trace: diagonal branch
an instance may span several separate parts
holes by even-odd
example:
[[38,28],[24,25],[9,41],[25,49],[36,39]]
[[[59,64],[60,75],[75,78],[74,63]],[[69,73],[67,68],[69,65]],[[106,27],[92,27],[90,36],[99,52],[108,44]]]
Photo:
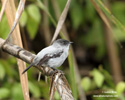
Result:
[[[16,18],[17,20],[20,15],[20,13],[18,13],[20,10],[19,11],[20,6],[18,7],[17,13],[16,12],[16,9],[14,0],[9,0],[6,7],[5,11],[8,23],[10,28],[14,26],[13,25],[13,22],[17,24],[15,24],[14,25],[16,25],[16,26],[13,31],[12,37],[13,43],[17,44],[18,46],[23,47],[22,43],[20,30],[19,27],[18,21],[15,20]],[[22,75],[21,73],[26,67],[26,63],[19,59],[17,59],[17,63],[19,71],[20,80],[23,94],[24,98],[24,100],[30,100],[29,96],[28,81],[27,74]],[[4,0],[0,0],[3,2],[4,2]],[[22,6],[22,3],[18,4],[20,5],[21,4]],[[4,45],[6,42],[3,43],[3,44]],[[10,33],[8,36],[9,38]],[[20,0],[21,3],[22,0]],[[16,14],[15,16],[15,12]]]
[[[78,85],[77,84],[78,88],[79,98],[81,100],[86,100],[86,97],[84,92],[82,88],[81,87],[81,83],[80,85],[81,79],[81,78],[78,67],[75,56],[74,57],[74,52],[72,48],[72,45],[71,48],[71,53],[73,53],[68,55],[71,56],[72,55],[71,59],[72,57],[73,59],[73,65],[75,65],[71,67],[75,67],[74,68],[73,72],[75,73],[75,78],[76,82]],[[52,6],[53,6],[56,18],[58,21],[61,12],[60,11],[57,1],[58,0],[51,0]],[[67,31],[65,23],[62,28],[62,31],[65,37],[65,39],[68,39],[69,40],[68,32]],[[72,87],[76,88],[73,86],[72,86]],[[71,71],[71,68],[70,69]],[[73,76],[72,77],[73,79]]]
[[63,25],[67,15],[69,8],[69,7],[71,0],[68,0],[64,9],[61,15],[57,24],[57,28],[56,29],[53,37],[51,43],[56,39]]
[[[7,37],[5,42],[9,42],[8,41],[15,28],[19,21],[21,15],[24,9],[25,1],[27,0],[20,0],[20,1],[16,14],[13,25]],[[3,44],[5,44],[4,42]]]
[[[51,67],[46,67],[36,66],[34,67],[36,68],[42,72],[43,74],[44,75],[45,75],[50,77],[54,74],[54,81],[55,79],[57,80],[53,82],[55,82],[55,88],[59,94],[61,98],[61,100],[74,100],[73,95],[72,97],[72,92],[66,79],[64,75],[65,74],[63,74],[60,72],[55,73],[55,75],[53,69],[49,68]],[[35,56],[35,55],[26,50],[24,50],[24,49],[17,46],[18,45],[9,44],[11,43],[6,43],[1,49],[5,52],[13,56],[15,56],[15,57],[20,59],[30,64]],[[6,40],[4,40],[0,38],[0,48],[1,46],[4,42]]]

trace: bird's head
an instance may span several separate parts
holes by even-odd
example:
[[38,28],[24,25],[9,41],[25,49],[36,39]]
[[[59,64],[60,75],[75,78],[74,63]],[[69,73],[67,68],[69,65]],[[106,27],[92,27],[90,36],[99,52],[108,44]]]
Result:
[[65,47],[63,48],[69,47],[70,44],[74,42],[71,42],[67,40],[61,39],[57,39],[59,40],[54,41],[52,45],[58,47]]

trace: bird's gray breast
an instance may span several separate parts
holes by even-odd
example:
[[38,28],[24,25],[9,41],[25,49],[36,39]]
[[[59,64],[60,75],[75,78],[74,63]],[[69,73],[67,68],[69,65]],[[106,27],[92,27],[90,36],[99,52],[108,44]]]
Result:
[[63,63],[67,57],[68,55],[69,54],[63,51],[57,54],[56,53],[52,56],[54,57],[52,57],[48,60],[47,65],[50,67],[57,68],[55,67],[60,67]]

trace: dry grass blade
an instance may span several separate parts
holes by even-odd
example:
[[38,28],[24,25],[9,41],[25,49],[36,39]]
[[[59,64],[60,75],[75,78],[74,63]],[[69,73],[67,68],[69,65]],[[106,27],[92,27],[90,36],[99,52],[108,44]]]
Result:
[[50,93],[50,100],[53,100],[55,91],[55,87],[58,92],[61,98],[61,100],[74,100],[73,95],[72,97],[72,92],[66,79],[64,76],[64,73],[62,72],[57,70],[57,71],[53,73],[51,82]]
[[[59,20],[59,18],[61,14],[61,13],[57,0],[51,0],[52,5],[55,13],[56,20]],[[64,22],[62,29],[61,30],[63,35],[62,37],[62,39],[64,35],[64,37],[67,41],[68,40],[69,40],[68,32],[67,31],[65,23]],[[60,35],[61,35],[61,34],[60,33]]]
[[64,9],[59,19],[56,30],[55,31],[53,38],[51,42],[52,43],[57,37],[62,27],[67,15],[67,11],[68,12],[71,0],[68,0]]
[[[24,100],[30,100],[29,95],[28,82],[27,78],[27,74],[21,75],[23,74],[21,74],[26,67],[26,66],[25,62],[21,61],[23,60],[17,59],[17,61],[19,72],[21,84],[24,97]],[[15,15],[16,11],[14,0],[9,0],[6,7],[5,11],[9,25],[10,29],[13,25],[13,23],[15,19]],[[13,42],[21,47],[23,47],[20,33],[19,27],[18,23],[14,30],[12,36]],[[5,45],[4,43],[3,47]],[[1,1],[3,2],[4,0]]]
[[27,0],[20,0],[20,1],[16,14],[14,22],[12,27],[8,35],[8,37],[7,37],[5,42],[6,42],[10,39],[9,38],[14,30],[16,26],[19,21],[19,19],[24,9],[25,1]]
[[52,77],[50,81],[51,81],[49,93],[50,95],[49,100],[53,100],[54,99],[55,89],[55,83],[54,82],[55,78],[53,74]]
[[[80,82],[81,82],[81,77],[80,77],[80,73],[79,72],[78,66],[74,55],[74,52],[72,48],[71,51],[73,56],[72,57],[74,59],[73,64],[75,69],[74,72],[75,73],[75,78],[78,85],[77,85],[78,86],[79,98],[80,100],[86,100],[85,94],[82,88],[81,88],[81,85]],[[57,2],[57,0],[51,0],[52,5],[54,9],[55,14],[56,18],[58,20],[60,15],[60,9]],[[62,28],[62,32],[64,35],[65,36],[65,39],[68,39],[69,40],[69,38],[65,23]],[[73,86],[73,88],[76,88]],[[70,70],[72,69],[70,68]],[[73,75],[70,75],[73,76]],[[71,55],[70,55],[71,56]],[[72,67],[73,67],[73,66]],[[75,90],[75,89],[74,89]],[[76,94],[77,94],[77,93]]]
[[95,0],[91,0],[92,3],[99,14],[104,22],[110,30],[112,29],[109,23],[109,22],[103,13],[99,8],[95,2],[93,1]]
[[[57,81],[55,85],[57,87],[55,87],[59,94],[61,98],[61,100],[74,100],[73,95],[72,97],[72,92],[66,79],[64,75],[65,74],[59,73],[57,73],[55,77],[58,79],[57,80]],[[58,77],[59,78],[57,78],[57,77]]]
[[125,33],[125,26],[115,17],[112,13],[105,5],[101,0],[94,0],[99,7],[106,15],[120,30],[124,33]]
[[[90,0],[97,11],[105,24],[109,29],[110,30],[112,30],[112,28],[110,24],[110,23],[107,18],[101,10],[94,0]],[[118,40],[117,37],[114,36],[114,34],[112,34],[115,39],[119,44],[122,49],[122,46]],[[111,31],[111,33],[112,33],[112,32]]]
[[5,0],[2,5],[2,8],[0,14],[0,23],[2,18],[2,17],[5,10],[6,5],[8,0]]
[[[120,62],[120,61],[118,57],[116,48],[112,38],[113,33],[112,35],[112,29],[110,23],[110,21],[108,21],[107,17],[106,17],[99,7],[94,0],[91,0],[92,3],[95,8],[102,19],[106,26],[107,26],[108,30],[106,33],[106,42],[109,55],[110,62],[112,66],[111,69],[112,67],[112,71],[115,83],[117,83],[123,80],[123,78],[121,74],[122,72],[120,68],[121,68],[120,65],[121,67]],[[117,77],[116,75],[117,72]]]

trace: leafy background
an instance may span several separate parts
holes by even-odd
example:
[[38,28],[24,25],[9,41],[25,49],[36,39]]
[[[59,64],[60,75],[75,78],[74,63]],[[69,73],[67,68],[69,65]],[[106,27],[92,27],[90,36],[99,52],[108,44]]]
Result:
[[[105,90],[118,92],[112,95],[116,94],[120,100],[125,100],[125,76],[125,61],[125,32],[122,28],[117,27],[119,23],[114,24],[112,23],[113,39],[114,43],[115,43],[119,59],[121,64],[120,69],[122,70],[122,74],[123,80],[116,84],[113,79],[110,61],[109,60],[108,50],[107,50],[105,33],[106,33],[104,24],[98,13],[96,11],[90,0],[72,0],[67,18],[65,23],[70,39],[74,42],[73,47],[76,59],[77,59],[78,66],[80,73],[79,73],[82,78],[80,83],[85,94],[88,100],[95,100],[99,99],[104,100],[115,100],[118,98],[94,98],[93,95],[98,94],[106,94],[101,92]],[[21,17],[20,22],[20,28],[24,45],[24,48],[34,53],[38,53],[41,49],[48,45],[46,45],[45,41],[50,41],[45,39],[43,23],[43,14],[46,12],[49,17],[49,23],[50,35],[52,36],[54,32],[55,28],[55,22],[57,22],[52,3],[48,0],[48,11],[45,10],[44,6],[39,4],[37,0],[30,0],[26,2],[25,9]],[[0,100],[23,100],[23,96],[19,78],[18,70],[15,58],[3,52],[0,52]],[[49,100],[49,84],[45,83],[44,77],[43,75],[40,82],[37,81],[38,75],[38,71],[33,68],[28,71],[29,89],[32,100],[38,100],[42,99]],[[109,0],[111,1],[106,0],[108,3],[109,8],[112,13],[119,22],[121,22],[122,26],[125,26],[125,0]],[[6,38],[9,32],[9,28],[7,20],[5,14],[0,23],[0,37],[4,39]],[[68,60],[59,68],[64,71],[73,91],[74,90],[71,84],[74,82],[70,77],[72,76],[72,73],[69,73],[69,69]],[[57,3],[61,12],[64,7],[67,0],[56,0]],[[58,100],[59,96],[57,92],[55,94],[55,99]],[[112,21],[111,16],[105,13],[111,22]],[[41,4],[43,3],[43,0],[40,0]],[[104,6],[102,9],[105,12]],[[77,96],[76,99],[79,99],[79,96]],[[73,92],[78,95],[77,92]],[[107,93],[110,95],[112,93]],[[1,9],[1,2],[0,7]],[[119,46],[122,45],[122,49],[121,46]]]

